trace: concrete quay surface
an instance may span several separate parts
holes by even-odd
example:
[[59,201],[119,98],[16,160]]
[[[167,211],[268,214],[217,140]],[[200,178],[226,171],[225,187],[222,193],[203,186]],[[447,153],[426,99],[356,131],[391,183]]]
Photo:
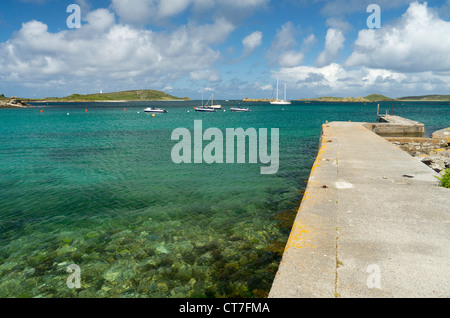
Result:
[[335,297],[350,298],[425,298],[450,296],[450,190],[439,187],[433,170],[366,128],[364,123],[333,122],[323,126],[320,150],[313,168],[304,197],[270,293],[269,298],[331,298]]
[[380,118],[380,123],[365,123],[364,125],[370,130],[377,134],[382,136],[399,137],[411,136],[412,137],[424,137],[425,133],[425,125],[421,123],[397,116],[391,115],[387,115]]

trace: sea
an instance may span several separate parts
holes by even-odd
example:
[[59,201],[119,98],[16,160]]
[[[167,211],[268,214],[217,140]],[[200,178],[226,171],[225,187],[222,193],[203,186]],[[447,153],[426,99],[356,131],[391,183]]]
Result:
[[[34,104],[28,109],[0,109],[0,297],[59,298],[260,298],[267,297],[277,271],[317,153],[322,124],[333,121],[376,122],[377,103],[343,103],[295,102],[291,105],[275,106],[265,103],[244,103],[237,101],[221,101],[223,109],[214,113],[198,113],[192,108],[201,105],[199,101],[177,102],[69,103]],[[174,129],[183,128],[193,131],[195,121],[202,121],[203,129],[217,128],[224,132],[230,128],[279,129],[279,168],[276,174],[261,175],[261,164],[247,163],[174,163],[170,154],[178,141],[172,140]],[[425,124],[427,137],[433,132],[450,126],[450,106],[448,102],[381,102],[380,107],[382,114],[390,112]],[[146,107],[165,108],[169,113],[153,115],[143,112]],[[232,113],[230,107],[249,107],[252,112]]]

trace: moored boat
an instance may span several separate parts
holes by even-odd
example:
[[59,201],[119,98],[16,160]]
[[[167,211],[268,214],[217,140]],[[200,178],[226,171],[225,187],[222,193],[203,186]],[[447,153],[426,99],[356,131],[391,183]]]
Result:
[[[218,104],[214,104],[214,95],[212,94],[205,107],[210,108],[217,109],[215,110],[220,109],[218,110],[222,109],[222,106]],[[208,107],[208,103],[210,102],[210,104]]]
[[291,102],[287,100],[286,93],[286,83],[285,86],[284,99],[279,99],[279,82],[277,78],[276,99],[271,101],[270,103],[273,105],[291,105]]
[[200,107],[195,107],[194,109],[198,112],[216,112],[216,109],[207,107],[203,107],[204,106]]
[[229,109],[233,112],[250,112],[252,111],[248,108],[245,108],[236,107]]
[[148,108],[144,110],[144,112],[149,113],[168,113],[168,111],[167,110],[155,108],[151,107],[152,108]]
[[[209,99],[205,106],[203,103],[203,90],[202,92],[202,106],[200,107],[194,107],[194,109],[198,112],[216,112],[216,110],[221,108],[221,105],[220,108],[214,107],[212,107],[213,102],[212,101],[210,106],[208,106],[208,102],[214,97],[212,97]],[[218,104],[217,106],[219,106]]]

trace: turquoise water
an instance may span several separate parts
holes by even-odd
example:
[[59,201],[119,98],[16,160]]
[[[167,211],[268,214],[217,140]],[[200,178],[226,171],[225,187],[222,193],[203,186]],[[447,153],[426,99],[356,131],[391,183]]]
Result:
[[[250,113],[222,112],[203,114],[192,111],[198,102],[154,102],[118,104],[54,104],[19,110],[0,109],[0,297],[184,297],[263,297],[267,295],[276,272],[316,154],[322,124],[326,121],[375,121],[377,104],[311,104],[297,103],[284,107],[261,104],[245,104],[254,111]],[[203,120],[203,128],[280,128],[280,169],[276,175],[260,175],[261,164],[173,164],[170,152],[177,142],[171,140],[172,130],[182,127],[193,130],[195,120]],[[395,103],[394,113],[426,124],[427,133],[450,126],[450,106],[446,103]],[[81,289],[67,288],[67,266],[76,263],[81,269]],[[154,117],[142,111],[149,106],[165,107],[170,112]],[[225,111],[238,102],[223,102]],[[381,111],[390,110],[390,103],[382,103]]]

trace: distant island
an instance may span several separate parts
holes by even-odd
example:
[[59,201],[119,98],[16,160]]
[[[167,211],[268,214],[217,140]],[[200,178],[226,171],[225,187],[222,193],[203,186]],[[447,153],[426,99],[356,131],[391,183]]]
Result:
[[[313,101],[322,102],[343,102],[350,103],[348,102],[361,103],[368,103],[388,101],[450,101],[450,95],[436,95],[414,96],[398,98],[390,98],[386,96],[378,94],[372,94],[365,97],[338,97],[326,96],[315,98],[310,98],[298,99],[294,101],[300,101],[309,102]],[[271,100],[267,98],[261,99],[252,99],[247,97],[242,102],[270,102]]]
[[383,95],[377,94],[372,94],[365,97],[332,97],[326,96],[313,99],[299,99],[299,101],[310,101],[331,102],[349,102],[362,103],[360,102],[367,103],[373,102],[388,101],[395,101],[395,99],[390,98]]
[[131,91],[126,91],[107,93],[88,94],[88,95],[75,94],[65,97],[60,98],[56,97],[48,97],[41,99],[36,99],[12,97],[9,98],[4,96],[4,94],[0,94],[0,108],[24,108],[29,107],[29,102],[116,102],[139,101],[189,101],[190,99],[186,97],[182,98],[176,97],[160,91],[154,90],[129,90]]
[[450,95],[426,95],[424,96],[412,96],[399,98],[399,100],[404,101],[450,101]]
[[251,99],[247,97],[243,99],[243,102],[270,102],[271,100],[267,98],[261,99]]
[[[27,103],[34,102],[116,102],[139,101],[190,101],[191,99],[187,97],[182,98],[173,96],[161,91],[146,89],[144,90],[134,90],[106,93],[86,94],[88,95],[75,94],[65,97],[48,97],[41,99],[36,99],[12,97],[5,97],[4,94],[0,94],[0,108],[25,108],[29,106]],[[321,102],[370,103],[388,101],[395,101],[399,102],[406,101],[421,101],[428,102],[435,101],[450,101],[450,95],[434,95],[412,96],[397,98],[390,98],[386,96],[378,94],[372,94],[365,97],[340,97],[326,96],[315,98],[308,98],[298,99],[294,101],[313,102],[311,101]],[[271,102],[270,98],[251,98],[245,97],[242,102]]]
[[350,97],[327,97],[327,96],[311,99],[298,99],[298,101],[309,101],[332,102],[353,102],[360,103],[362,102],[367,103],[389,101],[450,101],[450,95],[435,95],[415,96],[396,98],[391,98],[383,95],[377,94],[372,94],[365,97],[356,97],[358,98]]
[[131,90],[129,91],[125,91],[106,93],[100,93],[84,95],[79,94],[75,94],[65,97],[60,98],[54,97],[47,97],[43,99],[32,100],[36,102],[42,101],[47,102],[97,102],[120,101],[186,101],[191,100],[187,97],[181,98],[173,96],[161,91],[153,90]]

